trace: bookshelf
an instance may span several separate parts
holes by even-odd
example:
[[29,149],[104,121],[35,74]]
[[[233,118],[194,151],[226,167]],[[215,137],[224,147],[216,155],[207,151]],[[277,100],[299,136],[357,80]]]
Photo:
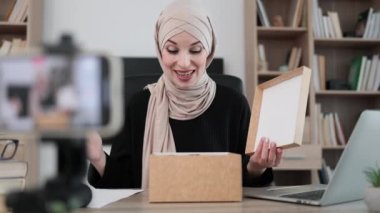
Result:
[[[40,45],[42,37],[43,15],[43,0],[25,0],[28,6],[26,11],[27,15],[26,21],[8,21],[9,13],[11,13],[12,7],[17,1],[15,0],[0,0],[0,49],[5,39],[11,42],[14,39],[20,39],[25,40],[26,49]],[[37,185],[38,177],[38,151],[37,136],[33,133],[24,133],[20,134],[10,133],[3,133],[1,136],[5,138],[9,137],[20,140],[20,148],[22,156],[16,157],[22,161],[26,161],[28,165],[28,170],[26,178],[26,187],[32,187]]]
[[[302,49],[300,65],[310,66],[312,47],[312,29],[308,17],[303,17],[299,26],[295,27],[288,26],[290,21],[284,21],[291,19],[290,15],[288,11],[293,11],[291,7],[295,5],[296,0],[262,0],[267,14],[269,18],[276,15],[281,16],[284,22],[284,26],[275,26],[267,27],[259,25],[260,19],[257,15],[257,9],[256,0],[245,0],[245,17],[246,61],[246,87],[248,101],[252,102],[256,85],[279,75],[286,71],[279,71],[281,66],[288,65],[292,47],[297,47]],[[277,185],[300,184],[304,184],[316,181],[316,170],[320,169],[322,155],[321,146],[313,144],[293,149],[285,150],[283,159],[279,167],[275,169],[275,182]],[[265,53],[267,61],[267,70],[259,70],[257,65],[259,62],[257,47],[259,44],[263,44],[265,48]],[[304,1],[303,11],[308,8],[308,1]],[[308,105],[313,100],[310,97]],[[310,111],[308,106],[307,115]]]
[[12,12],[13,8],[12,6],[16,4],[18,0],[0,0],[0,48],[4,40],[12,42],[13,39],[21,39],[26,41],[26,48],[28,48],[40,45],[42,37],[42,33],[43,19],[42,20],[43,12],[43,0],[25,0],[27,7],[27,17],[25,21],[9,21],[9,16]]
[[[380,38],[373,38],[353,37],[359,14],[371,7],[375,11],[380,10],[380,2],[372,0],[303,0],[303,10],[300,25],[290,27],[286,21],[284,26],[272,26],[273,16],[281,16],[283,20],[291,19],[291,12],[297,0],[261,0],[270,26],[263,26],[257,5],[256,0],[245,0],[245,33],[246,47],[245,51],[246,61],[246,88],[248,101],[252,102],[256,85],[279,75],[284,71],[280,71],[281,67],[287,64],[290,57],[290,50],[294,47],[300,47],[302,51],[299,66],[304,65],[314,69],[313,59],[314,54],[323,55],[325,59],[325,81],[336,80],[348,81],[352,61],[356,56],[380,54]],[[315,174],[315,163],[321,165],[322,157],[330,167],[334,168],[344,148],[344,145],[325,146],[322,140],[318,120],[320,116],[315,106],[320,103],[321,113],[338,113],[342,129],[347,141],[361,112],[366,109],[380,109],[380,91],[368,91],[316,89],[313,80],[310,91],[307,114],[310,118],[310,135],[305,140],[306,149],[299,149],[295,155],[302,156],[310,155],[314,156],[321,156],[321,159],[315,158],[313,162],[300,158],[291,160],[295,163],[287,162],[274,171],[276,171],[275,177],[280,175],[288,180],[293,180],[300,176],[304,177],[295,184],[312,182],[316,181]],[[315,23],[313,15],[316,5],[321,8],[322,15],[327,15],[328,10],[337,12],[343,37],[331,36],[327,37],[317,36]],[[258,66],[261,62],[259,58],[258,45],[263,44],[265,48],[265,57],[267,61],[267,69],[263,70]],[[306,154],[315,150],[315,154]],[[280,184],[287,184],[282,180]],[[313,146],[312,150],[307,148]],[[317,155],[317,151],[322,154]]]
[[[349,78],[350,69],[353,59],[358,56],[380,54],[380,38],[372,38],[354,37],[353,32],[355,30],[359,14],[369,8],[373,8],[375,11],[380,9],[380,2],[369,0],[343,0],[339,1],[319,0],[318,5],[322,11],[336,11],[339,16],[343,38],[339,39],[333,38],[325,38],[313,37],[313,45],[314,53],[324,55],[326,59],[326,81],[334,79],[345,80]],[[343,131],[348,141],[348,139],[352,131],[361,112],[366,109],[380,109],[380,91],[367,91],[343,90],[313,90],[311,95],[315,96],[315,103],[321,103],[322,113],[335,112],[339,113]],[[325,146],[323,149],[323,157],[328,165],[334,168],[345,146],[331,147]],[[380,72],[379,68],[377,72]]]

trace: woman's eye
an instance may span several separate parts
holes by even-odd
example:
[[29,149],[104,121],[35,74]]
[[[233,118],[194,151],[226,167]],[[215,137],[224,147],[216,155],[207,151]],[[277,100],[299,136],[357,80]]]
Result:
[[193,54],[197,54],[201,53],[202,49],[201,47],[198,47],[190,49],[190,53]]
[[167,48],[167,52],[169,52],[171,54],[177,54],[178,53],[178,49],[172,48]]

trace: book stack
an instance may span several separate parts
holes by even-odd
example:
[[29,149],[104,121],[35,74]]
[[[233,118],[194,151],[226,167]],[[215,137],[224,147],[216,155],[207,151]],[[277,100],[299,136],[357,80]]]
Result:
[[300,65],[301,62],[302,50],[300,47],[292,47],[292,50],[291,48],[290,53],[288,61],[288,70],[292,70],[296,68]]
[[321,108],[321,104],[317,103],[315,107],[316,113],[315,120],[313,121],[316,128],[314,137],[317,138],[313,141],[319,142],[323,147],[332,147],[345,146],[347,143],[346,137],[343,130],[341,123],[340,118],[337,112],[322,113]]
[[27,172],[27,164],[26,162],[18,161],[7,161],[5,162],[0,162],[0,194],[4,194],[10,191],[15,190],[23,190],[25,187],[25,180]]
[[27,162],[20,160],[21,156],[23,156],[23,146],[19,146],[19,148],[14,158],[7,160],[1,160],[0,163],[0,195],[3,195],[11,191],[16,190],[23,190],[25,187],[26,178],[28,167]]
[[380,32],[379,28],[380,24],[380,11],[375,11],[372,7],[370,8],[364,12],[366,17],[367,17],[366,20],[365,28],[363,36],[364,39],[380,39]]
[[318,91],[322,90],[326,90],[326,59],[324,55],[322,55],[314,54],[312,60],[313,60],[312,67],[313,72],[312,75],[312,79],[314,87],[315,90]]
[[325,15],[322,10],[318,5],[318,0],[313,0],[313,19],[312,17],[313,24],[313,28],[314,36],[317,38],[333,38],[338,39],[343,38],[343,35],[340,22],[338,13],[334,11],[327,11]]
[[[295,28],[300,27],[302,24],[302,20],[304,13],[304,0],[291,0],[289,6],[289,16],[282,17],[281,15],[275,14],[270,14],[268,15],[264,0],[256,0],[258,19],[259,22],[261,26],[266,27],[284,27],[284,24],[288,27]],[[283,18],[286,18],[286,23],[284,23],[283,22]],[[272,23],[268,20],[272,19]],[[270,8],[269,11],[271,11]]]
[[348,81],[350,86],[352,90],[361,91],[370,91],[375,92],[380,89],[380,64],[379,55],[375,54],[376,55],[362,56],[358,56],[354,58],[351,64],[349,74]]

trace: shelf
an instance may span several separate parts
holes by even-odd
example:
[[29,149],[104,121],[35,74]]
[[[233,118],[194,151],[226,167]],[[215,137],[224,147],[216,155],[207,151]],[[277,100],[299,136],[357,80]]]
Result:
[[355,38],[347,38],[337,39],[321,38],[317,38],[319,39],[314,39],[314,42],[316,46],[327,47],[360,47],[360,48],[376,46],[376,45],[380,45],[380,39],[374,39],[376,40],[371,39]]
[[24,34],[26,33],[27,25],[26,23],[14,23],[4,22],[0,22],[0,34]]
[[[319,76],[323,80],[322,84],[327,85],[327,81],[335,79],[345,81],[349,78],[352,61],[356,57],[380,54],[380,39],[366,39],[359,37],[327,38],[314,37],[314,12],[315,2],[311,0],[303,0],[304,5],[301,23],[302,27],[297,28],[287,27],[269,27],[257,26],[260,11],[254,0],[245,0],[245,13],[246,65],[246,81],[248,97],[252,100],[257,85],[285,73],[286,72],[277,70],[283,65],[289,62],[292,47],[298,47],[302,49],[300,66],[306,66],[315,69],[324,66]],[[313,84],[309,94],[307,110],[310,119],[308,125],[310,143],[315,144],[321,141],[320,134],[322,129],[327,134],[333,133],[324,129],[322,117],[328,113],[336,113],[339,117],[339,122],[346,141],[351,134],[360,115],[364,110],[380,108],[380,91],[331,90],[316,90]],[[348,35],[353,34],[359,14],[369,8],[380,9],[380,1],[368,0],[318,0],[318,5],[324,14],[328,11],[334,11],[338,13],[342,32]],[[289,0],[284,1],[276,0],[265,0],[264,8],[269,19],[280,15],[287,25],[296,8],[292,8],[297,1]],[[326,164],[334,168],[345,146],[332,146],[322,147],[322,157],[326,160]],[[283,170],[282,176],[289,171],[300,169],[314,169],[309,164],[304,167],[294,167],[295,160],[291,159],[288,166],[277,168],[276,172]],[[259,71],[263,66],[258,66],[259,62],[258,45],[264,45],[267,63],[264,71]],[[332,124],[331,118],[327,116],[325,120]],[[297,157],[308,156],[304,153],[300,153]],[[314,57],[315,54],[325,56],[318,58]],[[319,64],[314,66],[315,58]],[[335,130],[335,118],[334,127],[328,130]],[[292,181],[288,179],[282,182]]]
[[20,23],[18,22],[14,22],[0,21],[0,26],[25,26],[28,24],[25,22]]
[[326,147],[322,147],[322,150],[342,150],[346,147],[344,146],[339,145],[341,146],[336,146]]
[[362,91],[361,92],[349,90],[328,90],[324,91],[319,91],[315,93],[318,96],[372,96],[380,96],[380,92]]
[[284,73],[285,72],[279,71],[259,71],[258,74],[259,77],[276,77]]
[[307,32],[307,29],[303,27],[299,28],[285,27],[257,27],[258,37],[261,38],[292,38],[297,37],[303,35]]
[[[12,45],[12,40],[17,38],[26,41],[26,47],[29,48],[32,44],[36,46],[41,44],[42,36],[43,15],[44,13],[43,8],[44,4],[43,0],[28,0],[27,9],[27,22],[16,22],[0,21],[0,47],[2,44],[2,40],[9,40]],[[23,147],[23,152],[18,153],[19,156],[28,163],[28,169],[25,182],[26,188],[33,188],[37,186],[39,181],[38,175],[39,171],[39,162],[38,158],[39,154],[39,135],[33,132],[11,132],[7,131],[2,133],[2,137],[18,139],[20,147]],[[0,0],[0,11],[3,12],[2,15],[9,13],[11,9],[6,5],[10,5],[17,0]],[[6,19],[2,16],[2,20]]]

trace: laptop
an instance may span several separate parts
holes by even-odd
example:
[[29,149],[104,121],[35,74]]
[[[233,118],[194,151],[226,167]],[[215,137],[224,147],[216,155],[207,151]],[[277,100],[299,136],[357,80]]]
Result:
[[333,176],[328,185],[311,185],[289,186],[284,187],[276,186],[256,188],[244,188],[244,196],[248,197],[265,199],[311,205],[323,206],[358,200],[363,199],[365,189],[370,185],[363,171],[370,167],[374,167],[380,164],[380,111],[370,110],[366,110],[362,112],[336,167]]

